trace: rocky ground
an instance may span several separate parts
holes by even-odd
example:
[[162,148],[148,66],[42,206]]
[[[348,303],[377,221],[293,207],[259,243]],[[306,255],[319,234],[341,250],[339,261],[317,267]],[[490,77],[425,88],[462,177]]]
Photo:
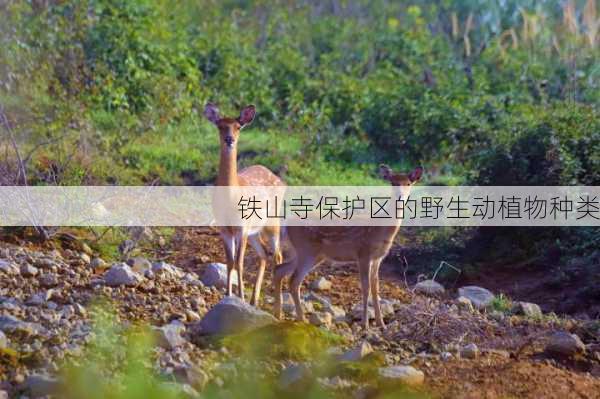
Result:
[[[206,393],[233,393],[239,381],[266,376],[274,392],[289,394],[313,385],[333,396],[363,398],[380,397],[392,386],[406,388],[411,394],[445,398],[600,398],[600,322],[544,315],[536,304],[515,302],[507,304],[482,287],[463,287],[451,293],[435,282],[425,281],[409,288],[391,280],[383,280],[383,307],[387,328],[361,331],[358,324],[359,286],[353,265],[324,265],[311,274],[304,289],[304,304],[308,313],[308,325],[275,321],[270,315],[272,300],[268,277],[260,310],[223,295],[225,276],[219,239],[211,230],[199,229],[181,232],[160,255],[150,251],[123,263],[102,261],[87,245],[79,244],[65,250],[59,245],[0,244],[0,397],[29,397],[58,396],[70,382],[63,370],[66,362],[81,363],[99,335],[94,325],[97,312],[114,312],[119,327],[149,325],[154,339],[150,368],[164,380],[181,389],[182,395],[194,397]],[[254,281],[254,256],[248,255],[246,282]],[[293,305],[286,294],[284,308],[291,321]]]

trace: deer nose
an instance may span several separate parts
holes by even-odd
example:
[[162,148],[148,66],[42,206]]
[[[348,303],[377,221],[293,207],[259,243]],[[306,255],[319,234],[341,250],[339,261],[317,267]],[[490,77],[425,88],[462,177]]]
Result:
[[224,139],[224,140],[228,147],[233,147],[234,139],[232,136],[226,136]]

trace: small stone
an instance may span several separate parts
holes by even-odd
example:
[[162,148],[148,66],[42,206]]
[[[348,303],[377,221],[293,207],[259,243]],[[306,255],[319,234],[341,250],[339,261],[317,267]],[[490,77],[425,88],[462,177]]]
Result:
[[104,280],[106,285],[111,286],[118,286],[122,285],[129,286],[135,286],[142,282],[142,277],[138,274],[131,270],[131,269],[127,264],[123,263],[117,263],[112,266],[104,275]]
[[20,272],[22,276],[27,277],[31,277],[36,276],[39,272],[37,268],[27,263],[21,265]]
[[161,261],[153,264],[151,269],[153,273],[157,276],[173,279],[182,278],[184,273],[175,266],[165,262]]
[[80,255],[80,259],[86,264],[89,264],[91,261],[91,259],[89,255],[85,253],[81,253]]
[[152,268],[150,261],[143,257],[135,257],[127,260],[127,265],[129,265],[134,272],[138,273],[142,273],[146,270],[148,270]]
[[431,296],[439,296],[445,293],[445,289],[442,285],[437,282],[433,280],[425,280],[416,284],[414,288],[415,292]]
[[440,359],[443,361],[447,361],[451,360],[453,356],[452,353],[448,352],[442,352],[440,355]]
[[424,373],[421,371],[410,366],[405,366],[397,365],[395,366],[391,366],[379,369],[379,375],[383,380],[388,381],[398,381],[408,385],[414,386],[423,384],[424,378]]
[[94,270],[101,270],[106,269],[108,265],[107,264],[104,260],[98,257],[94,257],[89,264],[90,267]]
[[48,274],[44,274],[39,277],[39,281],[41,286],[47,288],[55,287],[59,283],[58,278],[55,273],[46,273]]
[[586,348],[580,338],[575,334],[570,334],[566,332],[556,332],[551,336],[546,348],[546,352],[553,355],[566,356],[573,356],[581,353],[585,353]]
[[459,296],[463,296],[470,300],[473,305],[476,309],[484,309],[490,305],[495,298],[493,293],[486,289],[481,287],[475,286],[467,286],[459,288],[458,292]]
[[476,358],[479,354],[479,349],[476,344],[472,343],[463,347],[460,353],[461,357],[468,359],[472,359]]
[[534,303],[524,302],[518,302],[516,305],[516,310],[517,314],[521,314],[527,317],[536,318],[540,318],[543,314],[540,306]]
[[317,326],[323,326],[327,328],[331,327],[332,321],[332,314],[327,312],[314,312],[309,315],[309,322],[314,325]]
[[14,263],[4,260],[0,259],[0,272],[2,272],[9,275],[14,275],[19,273],[19,269]]
[[373,349],[370,343],[366,341],[362,341],[358,346],[340,356],[340,361],[346,361],[353,362],[358,361],[373,352]]
[[324,277],[321,277],[314,281],[313,281],[310,287],[312,290],[321,291],[327,291],[331,290],[332,286],[332,283]]
[[[222,288],[226,287],[227,283],[227,265],[220,263],[209,263],[206,267],[202,275],[201,280],[205,286],[210,287]],[[232,284],[237,285],[238,283],[237,272],[234,270],[232,274]]]

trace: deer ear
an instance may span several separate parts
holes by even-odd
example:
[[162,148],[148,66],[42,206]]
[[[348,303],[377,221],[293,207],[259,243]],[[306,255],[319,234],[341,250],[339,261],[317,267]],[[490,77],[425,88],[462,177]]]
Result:
[[388,165],[382,164],[379,167],[379,173],[382,178],[388,180],[391,178],[392,174],[393,173],[391,168]]
[[254,118],[256,113],[255,106],[253,105],[249,105],[242,109],[242,110],[238,119],[238,121],[242,127],[244,127],[252,122]]
[[219,110],[217,106],[210,102],[205,105],[204,113],[203,113],[206,118],[215,125],[221,119],[219,114]]
[[423,172],[423,168],[419,166],[420,167],[415,168],[409,175],[409,178],[413,183],[419,180],[422,176]]

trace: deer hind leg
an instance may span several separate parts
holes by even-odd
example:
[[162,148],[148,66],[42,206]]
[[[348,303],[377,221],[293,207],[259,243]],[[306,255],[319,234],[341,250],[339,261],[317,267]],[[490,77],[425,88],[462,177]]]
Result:
[[385,328],[385,324],[382,316],[380,304],[379,289],[379,268],[383,258],[378,258],[372,262],[370,273],[370,283],[372,299],[376,321],[379,327]]
[[274,271],[273,283],[275,300],[274,305],[274,314],[276,318],[281,319],[282,315],[282,280],[287,276],[292,274],[295,270],[297,266],[297,258],[294,258],[284,263],[277,265]]
[[301,285],[305,277],[316,264],[316,260],[315,256],[303,254],[302,256],[298,255],[297,264],[296,262],[297,267],[295,269],[291,279],[290,289],[292,297],[294,301],[296,312],[296,317],[297,321],[304,321],[304,312],[301,304],[300,293]]
[[259,267],[250,304],[254,306],[258,306],[259,302],[260,293],[265,271],[267,260],[267,255],[264,247],[259,235],[255,234],[248,237],[248,241],[253,248],[256,252],[259,258]]
[[368,303],[369,296],[370,292],[370,281],[371,267],[372,261],[368,258],[362,258],[358,260],[359,272],[359,276],[361,284],[361,290],[363,302],[362,322],[364,330],[368,330],[369,326]]
[[238,295],[243,302],[244,300],[244,282],[243,278],[244,264],[244,260],[245,252],[247,244],[248,237],[245,233],[240,233],[237,238],[238,247],[235,259],[235,266],[238,276]]
[[222,234],[222,238],[225,254],[227,266],[227,295],[232,297],[233,293],[233,283],[232,276],[234,268],[235,255],[236,249],[235,241],[235,237],[233,236]]

